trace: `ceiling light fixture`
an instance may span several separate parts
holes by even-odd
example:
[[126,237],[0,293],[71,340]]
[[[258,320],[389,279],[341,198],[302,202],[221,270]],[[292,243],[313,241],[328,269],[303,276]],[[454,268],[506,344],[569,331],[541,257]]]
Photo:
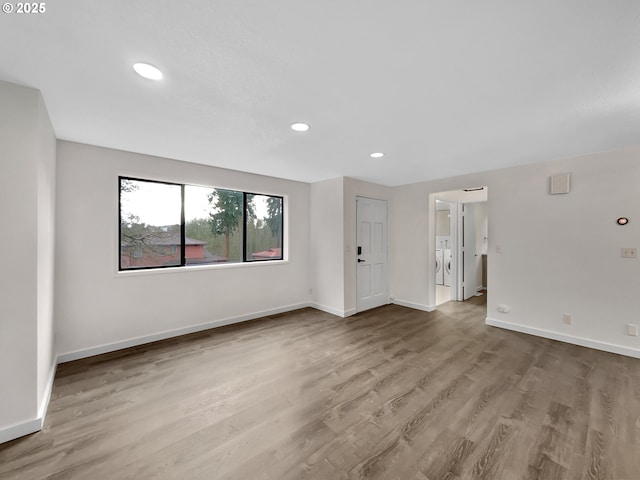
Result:
[[311,126],[305,123],[295,123],[291,125],[291,129],[298,132],[305,132],[309,130]]
[[384,155],[384,153],[380,152],[374,152],[376,153],[371,153],[370,156],[372,158],[382,158]]
[[137,63],[132,66],[136,73],[145,78],[152,80],[158,80],[162,79],[163,75],[159,69],[152,65],[145,63]]

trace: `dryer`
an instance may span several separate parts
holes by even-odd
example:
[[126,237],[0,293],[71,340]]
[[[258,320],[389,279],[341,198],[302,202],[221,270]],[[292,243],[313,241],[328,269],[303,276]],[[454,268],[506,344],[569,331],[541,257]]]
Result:
[[451,249],[444,249],[443,252],[443,280],[445,286],[451,286]]
[[443,249],[436,249],[436,265],[435,276],[437,285],[444,285],[444,279],[443,256]]

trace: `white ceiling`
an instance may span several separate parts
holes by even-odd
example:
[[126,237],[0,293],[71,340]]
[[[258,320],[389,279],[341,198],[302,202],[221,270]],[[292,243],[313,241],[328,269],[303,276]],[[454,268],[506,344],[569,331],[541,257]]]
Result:
[[[341,176],[350,176],[386,185],[396,185],[640,144],[640,0],[532,0],[526,1],[376,0],[231,0],[227,1],[105,0],[60,0],[47,2],[45,14],[0,14],[0,79],[41,89],[58,138],[310,182]],[[138,60],[155,64],[166,74],[159,84],[136,76],[131,67]],[[288,125],[299,120],[312,124],[308,133],[293,133]],[[387,153],[383,159],[368,158],[375,150]]]

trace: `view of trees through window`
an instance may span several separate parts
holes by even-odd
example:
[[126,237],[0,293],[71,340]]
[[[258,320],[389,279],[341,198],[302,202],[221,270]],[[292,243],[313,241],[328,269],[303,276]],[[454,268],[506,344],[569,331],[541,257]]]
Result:
[[281,240],[282,224],[282,198],[264,195],[246,194],[247,204],[252,206],[250,210],[253,216],[247,224],[246,239],[246,259],[253,261],[259,260],[278,259],[282,258],[282,245]]
[[[215,188],[193,186],[126,178],[120,178],[120,269],[128,269],[260,261],[282,259],[283,205],[282,197]],[[182,209],[184,209],[184,222],[182,222]]]

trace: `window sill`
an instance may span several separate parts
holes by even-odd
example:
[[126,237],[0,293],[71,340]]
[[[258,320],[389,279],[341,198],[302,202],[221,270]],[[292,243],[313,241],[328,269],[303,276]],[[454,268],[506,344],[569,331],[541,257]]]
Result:
[[269,266],[274,266],[288,264],[289,260],[271,260],[267,261],[243,262],[221,264],[195,265],[174,267],[156,268],[132,270],[119,270],[115,272],[114,277],[124,277],[165,274],[182,273],[198,271],[202,271],[219,270],[241,268],[249,268]]

